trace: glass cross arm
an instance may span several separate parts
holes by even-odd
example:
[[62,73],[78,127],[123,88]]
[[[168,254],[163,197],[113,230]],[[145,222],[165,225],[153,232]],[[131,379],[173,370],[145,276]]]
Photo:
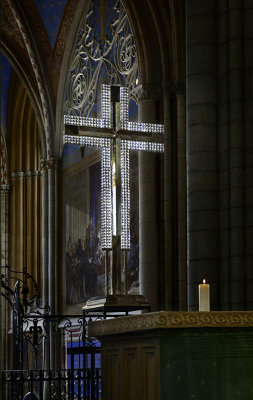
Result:
[[64,115],[64,124],[67,125],[73,125],[81,127],[94,128],[109,129],[111,128],[111,124],[110,117],[108,118],[101,118],[103,119],[95,118],[83,117],[71,115]]
[[108,138],[95,137],[87,136],[67,135],[64,135],[64,143],[69,144],[83,146],[90,146],[100,148],[110,148],[111,142],[112,141]]
[[164,144],[162,143],[153,142],[143,141],[136,141],[122,140],[122,146],[124,145],[123,149],[125,149],[121,151],[126,151],[126,149],[133,151],[143,151],[154,152],[163,153],[164,151]]
[[156,134],[164,134],[164,126],[163,124],[145,123],[134,122],[130,122],[126,120],[122,120],[124,121],[121,121],[121,129],[126,131],[130,131],[134,134],[139,133],[137,132]]

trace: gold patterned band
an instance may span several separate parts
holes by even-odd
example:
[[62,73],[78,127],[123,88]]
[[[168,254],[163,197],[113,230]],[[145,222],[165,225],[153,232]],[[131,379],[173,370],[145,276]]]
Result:
[[223,311],[201,312],[172,312],[160,311],[162,312],[157,312],[111,319],[89,322],[88,327],[88,333],[90,337],[98,337],[106,335],[111,335],[137,331],[143,331],[157,329],[187,328],[218,327],[253,327],[253,311]]

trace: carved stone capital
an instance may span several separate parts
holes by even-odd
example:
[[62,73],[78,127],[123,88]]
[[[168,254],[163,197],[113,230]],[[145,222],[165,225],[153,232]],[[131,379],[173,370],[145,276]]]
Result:
[[202,312],[170,312],[162,311],[160,312],[150,313],[112,319],[104,320],[93,322],[89,322],[88,329],[88,333],[90,337],[100,337],[110,335],[121,334],[131,332],[144,331],[157,329],[192,328],[200,328],[211,327],[215,328],[220,327],[253,327],[253,311],[224,311]]
[[130,96],[134,99],[137,104],[141,101],[145,100],[147,97],[147,92],[143,89],[142,85],[140,85],[138,86],[133,88],[130,92]]
[[48,158],[50,159],[45,159],[43,160],[42,158],[41,162],[41,166],[42,170],[55,169],[57,169],[59,166],[59,160],[55,158]]
[[10,193],[11,190],[11,186],[10,185],[2,184],[1,187],[1,194],[6,194]]

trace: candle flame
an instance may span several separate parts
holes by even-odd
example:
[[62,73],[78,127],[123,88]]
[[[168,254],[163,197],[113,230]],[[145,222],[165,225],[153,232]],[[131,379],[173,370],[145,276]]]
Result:
[[203,284],[207,283],[206,282],[205,278],[204,280],[203,278]]

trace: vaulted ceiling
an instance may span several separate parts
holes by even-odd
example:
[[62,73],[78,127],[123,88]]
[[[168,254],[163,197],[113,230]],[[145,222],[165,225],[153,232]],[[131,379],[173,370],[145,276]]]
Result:
[[52,97],[55,101],[59,76],[66,39],[78,2],[78,0],[61,1],[35,0],[25,0],[21,1],[9,0],[1,0],[0,17],[1,47],[1,127],[4,134],[6,133],[6,116],[7,104],[9,95],[9,86],[13,66],[23,82],[25,86],[36,87],[36,77],[34,71],[34,67],[29,48],[35,53],[38,52],[42,61],[42,75],[47,75],[48,81],[52,83],[50,89],[52,94]]

